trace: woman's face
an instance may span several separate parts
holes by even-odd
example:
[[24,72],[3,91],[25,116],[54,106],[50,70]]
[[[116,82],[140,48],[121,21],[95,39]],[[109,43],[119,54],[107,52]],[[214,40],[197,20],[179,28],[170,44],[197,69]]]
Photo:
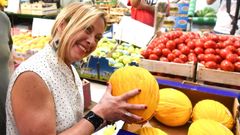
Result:
[[102,38],[102,35],[105,29],[105,24],[103,19],[101,17],[100,19],[96,19],[90,26],[85,29],[81,31],[77,34],[72,37],[75,38],[74,44],[70,50],[70,54],[67,59],[70,63],[69,64],[80,60],[87,56],[96,49],[98,41]]

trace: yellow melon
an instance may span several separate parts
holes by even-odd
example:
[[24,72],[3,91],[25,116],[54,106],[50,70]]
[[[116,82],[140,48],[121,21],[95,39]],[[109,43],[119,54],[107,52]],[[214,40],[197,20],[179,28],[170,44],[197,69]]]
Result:
[[171,88],[162,88],[164,89],[160,89],[159,96],[159,102],[155,116],[156,119],[162,123],[169,126],[179,126],[183,125],[190,119],[192,110],[192,106],[191,102],[187,96],[182,92],[178,90]]
[[157,107],[159,96],[159,87],[155,77],[147,70],[143,68],[134,66],[127,66],[118,69],[112,74],[109,80],[109,81],[112,86],[112,95],[114,96],[118,96],[137,88],[141,89],[141,90],[140,94],[139,94],[134,97],[129,99],[127,103],[136,104],[143,104],[147,105],[147,109],[143,110],[130,110],[128,111],[139,116],[143,117],[143,120],[136,123],[141,123],[146,121],[150,119],[153,115]]
[[194,121],[190,126],[188,131],[188,135],[233,135],[233,133],[226,127],[220,123],[216,121],[208,119],[201,119]]
[[234,122],[233,117],[230,111],[221,103],[217,101],[208,99],[207,99],[199,101],[195,106],[194,105],[192,116],[192,120],[195,121],[199,119],[211,119],[219,122],[226,126],[227,128],[232,129]]
[[217,101],[208,99],[207,99],[199,101],[195,106],[194,105],[192,116],[192,120],[195,121],[199,119],[211,119],[219,122],[226,126],[227,128],[232,129],[234,122],[233,117],[230,111],[221,103]]
[[161,130],[157,128],[151,127],[143,127],[136,133],[139,135],[168,135],[168,134]]

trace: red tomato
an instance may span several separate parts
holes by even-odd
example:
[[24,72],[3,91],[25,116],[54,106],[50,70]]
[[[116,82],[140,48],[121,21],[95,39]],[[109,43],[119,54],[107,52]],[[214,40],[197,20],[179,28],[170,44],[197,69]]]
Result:
[[165,44],[164,43],[161,43],[157,44],[157,48],[158,47],[161,49],[166,48]]
[[189,41],[187,44],[187,45],[190,49],[194,49],[195,48],[195,44],[194,41]]
[[158,60],[160,58],[155,54],[150,54],[149,57],[150,60]]
[[215,34],[210,34],[209,37],[210,39],[216,42],[219,40],[218,36]]
[[233,44],[236,40],[237,39],[233,36],[229,36],[229,40],[233,42]]
[[216,61],[216,56],[213,54],[205,54],[204,59],[206,62],[211,61],[217,62]]
[[237,54],[233,54],[231,53],[226,55],[226,60],[230,61],[230,62],[234,63],[238,61],[238,55]]
[[162,36],[158,38],[158,41],[161,43],[166,44],[169,39],[163,36]]
[[176,58],[175,54],[171,53],[170,52],[167,56],[168,61],[172,61]]
[[187,46],[183,43],[179,44],[178,43],[177,48],[180,50],[183,46]]
[[222,59],[221,56],[217,55],[215,55],[216,59],[216,61],[218,64],[221,63]]
[[159,61],[160,59],[160,61],[169,62],[167,58],[165,57],[160,57]]
[[230,46],[226,46],[225,49],[230,50],[228,51],[235,52],[236,50],[236,48],[232,45],[228,45]]
[[234,43],[234,47],[239,48],[240,48],[240,40],[236,40]]
[[185,40],[185,44],[189,44],[187,43],[193,39],[188,38]]
[[183,34],[183,32],[181,31],[174,31],[176,32],[178,37],[182,36]]
[[215,49],[216,47],[216,42],[212,41],[213,40],[209,40],[204,43],[204,48],[211,48]]
[[182,39],[182,40],[184,43],[187,38],[188,38],[187,35],[183,35],[178,38]]
[[183,61],[179,58],[175,58],[173,61],[173,62],[178,63],[183,63]]
[[157,45],[152,43],[148,45],[147,48],[148,49],[154,49],[156,46]]
[[205,65],[206,62],[204,61],[199,62],[204,65]]
[[205,42],[211,40],[207,37],[205,36],[200,39],[204,44]]
[[200,54],[197,56],[199,62],[200,61],[204,61],[205,54],[204,56],[204,54]]
[[141,51],[141,55],[146,59],[148,59],[149,55],[153,52],[152,51],[151,49],[146,49],[148,50],[143,50]]
[[228,38],[228,36],[224,35],[219,35],[218,37],[219,41],[226,41]]
[[177,38],[175,39],[174,40],[175,44],[177,45],[183,43],[183,40],[181,38]]
[[236,55],[237,53],[240,57],[240,48],[236,49]]
[[162,55],[167,57],[168,54],[172,52],[167,48],[163,48],[165,49],[162,49]]
[[233,45],[233,41],[229,40],[227,40],[223,42],[223,44],[224,48],[230,45]]
[[204,46],[204,42],[202,40],[198,39],[197,39],[195,43],[195,47],[198,47],[203,48]]
[[240,62],[240,56],[238,56],[238,60],[236,61]]
[[188,57],[186,55],[182,54],[178,57],[184,62],[184,63],[188,61]]
[[174,41],[173,40],[169,40],[166,44],[166,49],[167,47],[170,51],[171,50],[175,49],[176,45]]
[[224,60],[226,58],[227,54],[233,53],[232,52],[226,49],[221,49],[220,51],[220,55]]
[[197,58],[196,55],[190,55],[189,53],[188,57],[188,61],[190,61],[197,62]]
[[190,52],[190,48],[187,46],[182,46],[184,47],[180,48],[180,50],[183,54],[188,55]]
[[208,68],[213,69],[217,69],[218,68],[218,64],[217,66],[216,62],[212,61],[209,61],[205,63],[205,67]]
[[174,38],[173,34],[171,33],[166,33],[164,36],[170,40],[173,40]]
[[194,49],[194,53],[198,55],[203,53],[204,51],[201,47],[197,47]]
[[216,45],[216,49],[224,48],[223,47],[223,43],[222,42],[218,42]]
[[158,55],[156,56],[161,56],[161,52],[162,53],[160,48],[158,47],[157,47],[153,49],[152,53]]
[[215,54],[216,53],[214,49],[212,48],[209,48],[205,49],[204,53],[207,54]]
[[235,64],[234,62],[235,71],[240,72],[240,62],[236,62]]
[[220,49],[218,48],[215,49],[216,54],[220,54]]
[[182,54],[180,50],[176,49],[175,49],[172,51],[173,55],[174,53],[176,57],[178,57]]
[[229,71],[234,71],[234,66],[231,62],[227,60],[223,60],[220,65],[220,67],[222,70]]
[[194,53],[189,53],[188,56],[196,56],[196,54]]

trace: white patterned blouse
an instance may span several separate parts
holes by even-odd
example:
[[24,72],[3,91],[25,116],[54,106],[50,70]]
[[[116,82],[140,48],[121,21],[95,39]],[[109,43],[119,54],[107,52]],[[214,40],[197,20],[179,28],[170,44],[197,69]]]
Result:
[[11,90],[14,83],[17,77],[22,73],[26,71],[30,71],[34,72],[40,76],[44,81],[53,97],[55,106],[56,114],[56,126],[57,134],[69,128],[79,121],[83,116],[84,103],[83,98],[82,83],[78,74],[75,68],[71,66],[72,70],[62,61],[58,59],[57,55],[53,48],[49,45],[46,45],[45,48],[40,51],[36,54],[32,56],[20,65],[16,70],[11,78],[8,90],[6,104],[7,126],[7,135],[18,135],[18,133],[13,115],[11,103]]

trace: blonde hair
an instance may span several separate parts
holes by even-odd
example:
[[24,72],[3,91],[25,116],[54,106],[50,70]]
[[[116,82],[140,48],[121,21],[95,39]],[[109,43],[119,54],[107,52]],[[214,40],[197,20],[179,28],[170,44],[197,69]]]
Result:
[[[74,44],[72,40],[69,40],[72,36],[76,34],[80,31],[83,30],[88,27],[94,21],[99,18],[103,18],[106,28],[106,21],[104,12],[96,8],[95,6],[81,3],[79,2],[75,2],[68,5],[60,12],[56,18],[55,24],[53,26],[51,34],[52,38],[53,41],[55,37],[60,39],[59,40],[57,52],[59,58],[65,61],[66,61],[66,56],[69,55],[68,53],[70,49],[73,45]],[[62,24],[66,24],[65,28],[60,32],[62,33],[59,38],[58,36],[58,29]]]
[[0,7],[3,7],[7,5],[7,1],[5,0],[0,0]]

